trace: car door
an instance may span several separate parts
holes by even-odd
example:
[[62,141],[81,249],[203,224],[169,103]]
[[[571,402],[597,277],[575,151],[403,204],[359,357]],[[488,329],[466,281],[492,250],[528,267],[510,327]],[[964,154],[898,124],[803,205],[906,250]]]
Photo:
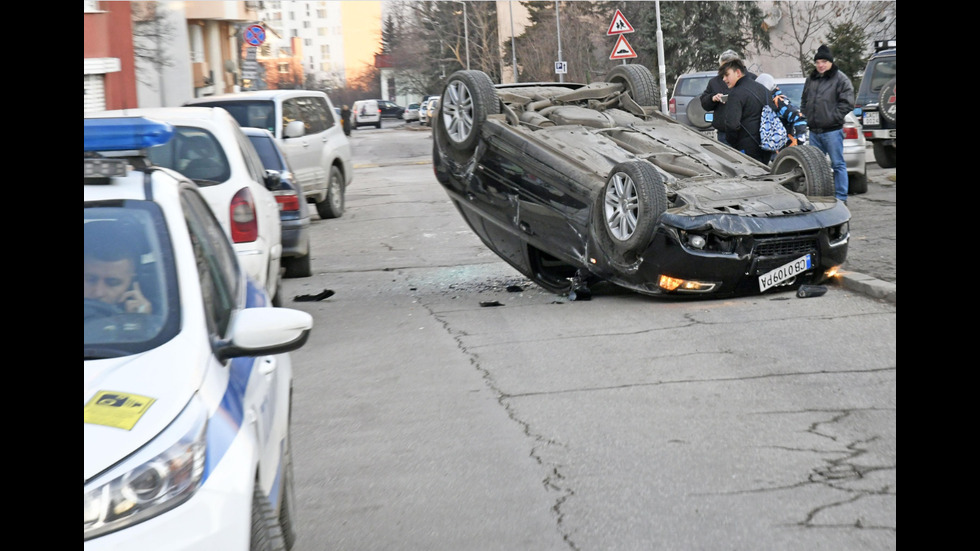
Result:
[[[282,136],[280,144],[282,149],[294,171],[295,176],[307,196],[319,198],[325,194],[325,183],[323,177],[318,177],[322,172],[320,165],[320,142],[319,131],[314,131],[319,125],[314,126],[314,121],[309,120],[310,112],[306,107],[305,97],[286,98],[282,102],[281,124],[278,135]],[[288,123],[297,120],[304,122],[305,135],[290,138],[285,136],[285,130]]]

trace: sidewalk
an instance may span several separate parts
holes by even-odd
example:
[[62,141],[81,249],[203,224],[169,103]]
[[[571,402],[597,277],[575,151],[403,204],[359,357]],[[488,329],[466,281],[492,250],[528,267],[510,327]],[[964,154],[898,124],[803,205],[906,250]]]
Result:
[[868,192],[864,194],[849,195],[848,206],[852,214],[850,225],[851,238],[848,247],[848,257],[838,278],[838,283],[845,288],[879,299],[896,302],[897,258],[896,234],[897,230],[896,168],[884,169],[877,166],[869,143],[867,153]]

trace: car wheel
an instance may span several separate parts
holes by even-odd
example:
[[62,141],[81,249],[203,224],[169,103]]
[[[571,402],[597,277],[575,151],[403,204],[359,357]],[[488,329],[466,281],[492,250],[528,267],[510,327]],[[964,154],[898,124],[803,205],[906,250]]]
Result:
[[687,103],[686,110],[686,117],[691,125],[700,130],[705,130],[711,128],[712,123],[706,120],[706,112],[702,106],[698,97],[694,97]]
[[886,145],[879,142],[873,142],[873,151],[875,160],[880,168],[896,168],[896,150],[895,146]]
[[309,254],[295,257],[287,257],[283,258],[283,265],[285,268],[285,272],[284,277],[289,278],[295,278],[308,277],[312,275],[311,266],[311,258]]
[[286,550],[292,549],[295,543],[296,537],[292,516],[295,508],[294,486],[293,475],[293,466],[291,450],[291,436],[287,436],[288,441],[286,446],[285,463],[282,486],[283,488],[281,499],[280,511],[278,519]]
[[376,128],[379,129],[383,126],[382,125],[380,118],[379,120],[375,125]]
[[792,180],[783,184],[787,189],[809,196],[835,196],[833,174],[824,153],[815,147],[807,145],[800,145],[792,147],[788,147],[779,152],[772,164],[771,174],[796,173]]
[[848,190],[849,194],[861,194],[866,193],[868,188],[867,177],[865,173],[848,173]]
[[483,71],[463,70],[454,73],[450,76],[442,95],[439,109],[433,117],[446,133],[450,146],[457,151],[469,152],[475,148],[480,135],[480,130],[488,115],[500,112],[499,100],[492,82]]
[[660,95],[656,79],[647,67],[637,64],[629,64],[627,65],[618,65],[607,73],[606,81],[613,83],[623,83],[635,102],[642,106],[655,106],[659,111],[660,107]]
[[282,294],[282,280],[280,277],[275,289],[274,294],[271,299],[271,305],[274,307],[283,307]]
[[336,166],[332,166],[330,170],[326,197],[323,201],[315,203],[316,208],[319,215],[322,219],[329,219],[342,217],[345,207],[345,193],[343,181],[340,171]]
[[894,125],[896,124],[896,79],[893,78],[881,88],[878,98],[879,104],[879,111],[882,118]]
[[280,524],[269,501],[256,484],[253,491],[251,519],[251,532],[250,551],[286,551],[286,546]]
[[629,260],[649,244],[660,215],[665,212],[667,207],[666,188],[662,175],[650,163],[643,161],[626,161],[615,166],[607,180],[600,197],[604,233],[609,239],[608,243],[616,253]]

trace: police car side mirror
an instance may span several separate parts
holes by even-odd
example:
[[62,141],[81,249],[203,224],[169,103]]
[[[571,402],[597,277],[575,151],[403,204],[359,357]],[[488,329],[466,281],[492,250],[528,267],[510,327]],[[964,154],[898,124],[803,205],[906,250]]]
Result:
[[268,308],[249,308],[237,311],[232,319],[229,333],[230,339],[215,343],[215,354],[222,361],[233,357],[270,355],[288,352],[302,347],[307,340],[313,325],[313,319],[311,315],[303,311],[288,308],[270,307]]

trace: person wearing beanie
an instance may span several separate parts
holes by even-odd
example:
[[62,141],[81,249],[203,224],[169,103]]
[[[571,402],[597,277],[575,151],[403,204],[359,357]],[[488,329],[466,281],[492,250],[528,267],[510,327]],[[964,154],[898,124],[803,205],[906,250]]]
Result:
[[765,164],[770,160],[771,152],[762,149],[760,129],[763,108],[769,101],[769,90],[753,78],[746,78],[747,72],[744,64],[739,58],[724,63],[719,70],[719,74],[729,89],[722,123],[728,145]]
[[830,156],[835,186],[835,197],[846,204],[849,187],[846,163],[843,154],[843,128],[846,115],[854,109],[854,90],[850,79],[834,65],[832,52],[827,45],[821,44],[814,55],[815,68],[808,76],[804,85],[800,108],[806,118],[809,128],[809,143]]
[[[704,92],[698,97],[701,105],[705,112],[713,112],[712,126],[717,132],[717,140],[723,143],[727,143],[723,124],[725,108],[725,104],[722,100],[722,96],[728,94],[728,87],[724,82],[722,76],[718,75],[709,80]],[[719,68],[729,61],[740,59],[740,57],[734,50],[728,49],[719,55]],[[757,76],[753,73],[749,72],[745,74],[753,79]]]

